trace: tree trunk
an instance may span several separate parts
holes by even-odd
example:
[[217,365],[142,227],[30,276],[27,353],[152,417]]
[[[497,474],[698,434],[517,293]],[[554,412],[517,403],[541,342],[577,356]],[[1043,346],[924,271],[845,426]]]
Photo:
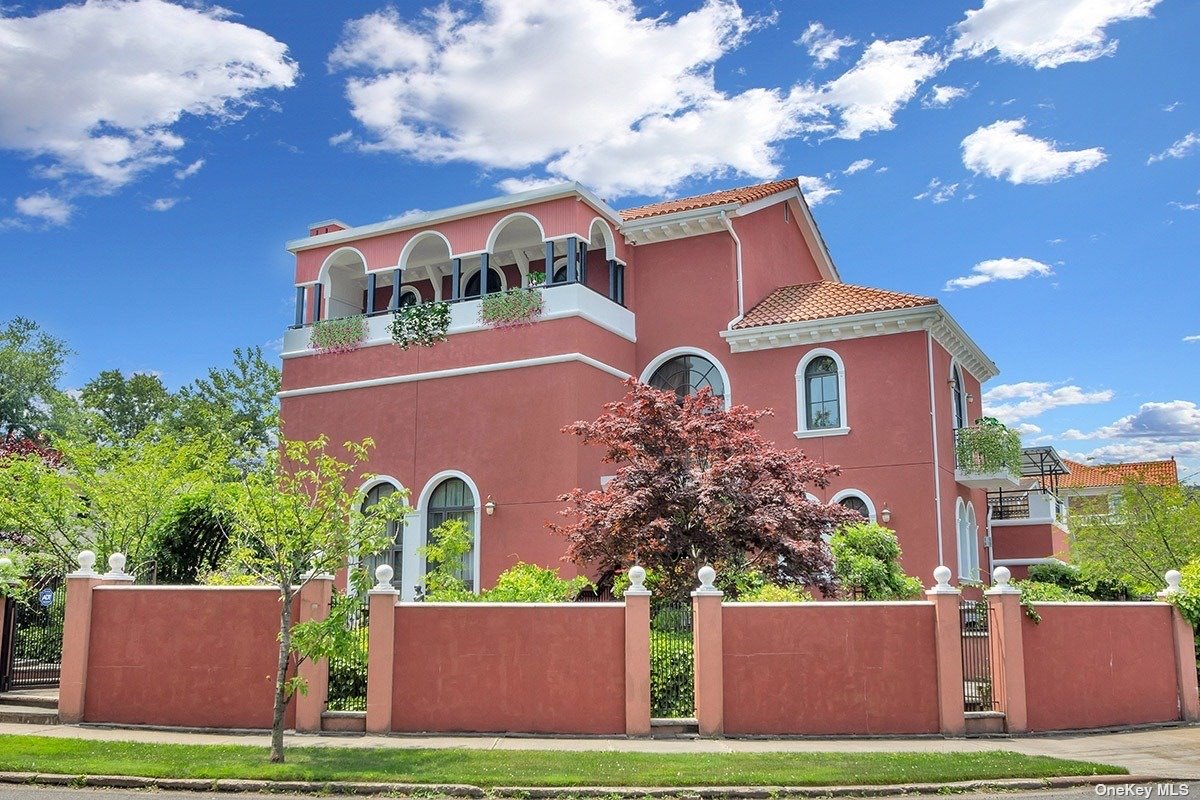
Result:
[[281,616],[278,658],[274,700],[270,761],[274,763],[282,763],[284,759],[284,746],[283,737],[287,695],[286,689],[287,671],[290,655],[291,598],[289,586],[281,586]]

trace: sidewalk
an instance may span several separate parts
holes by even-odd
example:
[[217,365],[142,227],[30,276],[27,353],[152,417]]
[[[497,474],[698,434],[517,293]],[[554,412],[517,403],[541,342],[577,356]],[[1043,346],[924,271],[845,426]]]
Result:
[[[456,748],[533,750],[661,752],[968,752],[1004,750],[1025,754],[1094,761],[1125,767],[1132,775],[1152,775],[1165,778],[1200,779],[1200,727],[1178,727],[1126,732],[988,739],[795,739],[791,740],[743,739],[657,740],[613,738],[543,738],[495,736],[329,736],[287,734],[286,746],[360,748]],[[218,734],[134,729],[0,724],[0,734],[17,734],[105,741],[130,741],[156,743],[269,745],[268,732]]]

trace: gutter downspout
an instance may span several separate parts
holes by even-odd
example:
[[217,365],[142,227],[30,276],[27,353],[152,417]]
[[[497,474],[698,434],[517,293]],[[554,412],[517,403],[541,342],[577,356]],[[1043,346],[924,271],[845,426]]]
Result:
[[[990,504],[987,504],[986,523],[986,539],[988,559],[988,570],[985,576],[990,576],[994,568],[994,545],[992,521],[993,517],[993,510]],[[991,583],[982,574],[979,578],[985,583]]]
[[727,329],[732,329],[744,316],[743,262],[742,251],[742,244],[727,213],[722,211],[719,216],[720,223],[729,233],[735,243],[737,281],[738,315],[727,324]]
[[938,565],[945,565],[943,545],[943,529],[941,511],[941,498],[938,432],[935,398],[935,388],[933,362],[932,333],[931,329],[926,328],[927,345],[930,411],[933,454],[933,460],[937,541],[938,549]]

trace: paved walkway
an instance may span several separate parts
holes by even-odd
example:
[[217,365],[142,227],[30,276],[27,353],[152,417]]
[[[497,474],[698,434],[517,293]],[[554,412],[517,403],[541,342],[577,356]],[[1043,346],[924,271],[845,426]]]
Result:
[[[328,736],[287,734],[286,744],[292,746],[363,748],[456,748],[534,750],[664,752],[972,752],[998,750],[1100,762],[1125,767],[1131,774],[1200,780],[1200,727],[1192,726],[1115,733],[1083,734],[987,739],[793,739],[789,740],[745,739],[650,740],[617,738],[562,738],[470,736]],[[106,741],[133,741],[159,743],[268,745],[269,733],[226,734],[87,727],[0,724],[0,734],[22,734]]]

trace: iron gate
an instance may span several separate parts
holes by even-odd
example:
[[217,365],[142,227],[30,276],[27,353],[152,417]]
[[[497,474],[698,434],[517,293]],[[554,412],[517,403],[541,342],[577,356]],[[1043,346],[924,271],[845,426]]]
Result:
[[694,685],[694,660],[692,608],[689,603],[659,607],[653,610],[650,629],[651,689],[651,716],[657,718],[692,718],[695,714]]
[[336,594],[332,602],[353,604],[347,616],[347,628],[353,643],[352,648],[344,654],[329,659],[329,681],[326,708],[332,711],[366,711],[366,704],[369,616],[369,607],[364,596],[346,595],[338,598]]
[[60,674],[66,587],[62,579],[55,579],[39,589],[25,602],[9,602],[5,604],[5,615],[2,641],[4,645],[0,653],[0,691],[58,686]]
[[994,711],[999,706],[995,698],[991,663],[991,644],[990,640],[991,612],[989,603],[985,600],[963,600],[960,604],[960,621],[962,637],[963,693],[965,711]]

